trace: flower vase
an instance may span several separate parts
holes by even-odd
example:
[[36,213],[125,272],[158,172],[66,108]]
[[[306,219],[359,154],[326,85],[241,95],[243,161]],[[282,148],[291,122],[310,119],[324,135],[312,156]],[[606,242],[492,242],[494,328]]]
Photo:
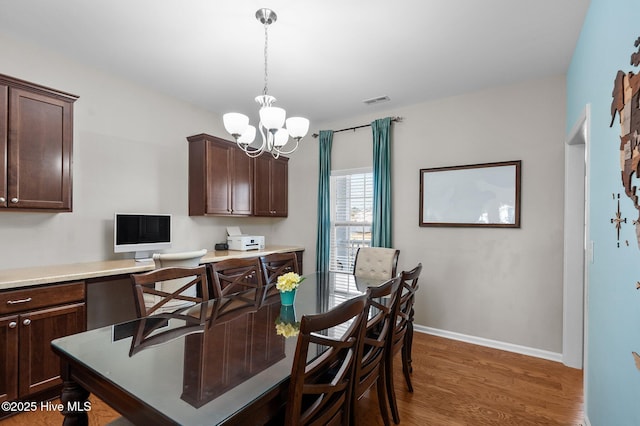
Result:
[[280,293],[281,301],[281,305],[284,306],[292,306],[294,303],[296,293],[296,289],[294,289],[290,291],[281,291]]
[[294,306],[290,305],[283,305],[280,309],[280,320],[284,323],[292,324],[296,323],[296,317],[295,310]]

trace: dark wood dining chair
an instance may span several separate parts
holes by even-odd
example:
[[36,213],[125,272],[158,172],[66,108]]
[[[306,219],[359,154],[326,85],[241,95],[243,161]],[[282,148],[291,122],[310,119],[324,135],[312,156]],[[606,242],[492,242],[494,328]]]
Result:
[[[146,317],[153,314],[170,313],[202,302],[209,299],[209,293],[205,266],[195,267],[168,267],[131,275],[133,286],[135,306],[138,318]],[[171,283],[171,285],[160,285],[165,283]],[[195,292],[191,291],[195,288]]]
[[355,371],[351,413],[353,425],[357,424],[358,417],[358,402],[374,384],[376,385],[380,410],[384,424],[389,425],[389,414],[387,406],[385,367],[385,356],[390,349],[391,339],[393,331],[393,322],[397,312],[400,293],[398,290],[401,282],[401,278],[399,275],[378,286],[369,287],[367,293],[368,294],[366,312],[368,312],[364,334],[364,338],[359,343],[356,367]]
[[[313,315],[306,315],[302,317],[292,369],[284,422],[284,426],[313,425],[348,425],[350,418],[350,403],[354,370],[357,362],[357,350],[359,342],[362,338],[366,319],[366,294],[344,302],[326,313]],[[326,351],[308,363],[309,354],[317,350],[317,345],[326,347]],[[338,331],[346,328],[346,331]]]
[[394,355],[401,351],[401,356],[403,373],[409,391],[413,393],[413,388],[410,375],[412,371],[411,362],[411,352],[413,337],[413,330],[415,294],[418,289],[418,279],[423,265],[420,262],[415,268],[409,271],[403,271],[401,274],[401,281],[398,291],[399,295],[398,306],[392,334],[391,336],[390,349],[385,359],[385,373],[387,389],[387,394],[393,418],[396,424],[400,422],[399,414],[396,401],[393,375],[393,359]]
[[[227,298],[229,304],[237,305],[238,308],[250,305],[254,305],[258,307],[262,300],[264,287],[261,267],[259,259],[255,256],[250,258],[234,258],[208,264],[211,280],[213,296],[216,298]],[[228,305],[225,309],[229,309]]]
[[260,261],[263,273],[264,284],[265,288],[264,293],[264,298],[270,297],[278,294],[279,292],[275,287],[279,276],[289,272],[294,272],[299,274],[298,260],[295,252],[289,252],[287,253],[274,253],[260,257]]
[[380,280],[380,282],[393,278],[397,275],[397,265],[400,251],[397,249],[378,247],[362,247],[358,249],[355,257],[353,274],[357,277],[360,277]]

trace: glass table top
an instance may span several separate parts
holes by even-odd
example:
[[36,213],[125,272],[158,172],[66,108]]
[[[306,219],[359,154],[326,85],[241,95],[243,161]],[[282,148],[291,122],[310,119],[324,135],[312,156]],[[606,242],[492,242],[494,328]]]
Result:
[[[115,384],[130,395],[179,424],[218,424],[228,419],[266,393],[276,388],[289,378],[297,341],[296,330],[302,315],[325,312],[346,300],[364,293],[368,285],[379,285],[380,283],[357,279],[353,275],[340,273],[316,273],[307,275],[297,290],[294,305],[290,307],[281,305],[279,295],[264,298],[248,295],[208,301],[173,314],[164,314],[96,329],[54,340],[51,345],[67,357],[106,380]],[[310,356],[317,356],[322,350],[318,348]]]

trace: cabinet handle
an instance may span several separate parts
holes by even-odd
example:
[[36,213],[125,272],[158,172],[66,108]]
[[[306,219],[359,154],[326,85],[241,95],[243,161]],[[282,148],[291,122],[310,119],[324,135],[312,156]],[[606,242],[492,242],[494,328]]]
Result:
[[12,329],[16,328],[17,324],[17,322],[13,321],[11,321],[8,326],[8,327]]
[[0,203],[5,203],[6,201],[7,200],[3,197],[0,197]]
[[9,300],[5,303],[7,303],[7,305],[12,305],[26,303],[30,302],[33,299],[30,297],[27,298],[18,300]]
[[26,319],[24,319],[23,324],[23,325],[27,326],[31,324],[31,320],[28,318]]
[[14,197],[14,198],[11,199],[11,202],[15,204],[18,203],[19,199]]

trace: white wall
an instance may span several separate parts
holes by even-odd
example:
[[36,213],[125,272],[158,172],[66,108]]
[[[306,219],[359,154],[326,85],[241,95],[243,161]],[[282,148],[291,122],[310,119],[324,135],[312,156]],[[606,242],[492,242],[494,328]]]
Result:
[[[562,307],[562,201],[565,88],[563,76],[548,79],[495,89],[318,125],[312,130],[335,129],[366,123],[385,116],[402,115],[405,122],[393,125],[393,163],[394,245],[401,250],[400,268],[407,269],[422,261],[424,268],[416,309],[416,322],[420,325],[557,352],[561,351]],[[317,140],[307,137],[289,162],[289,215],[288,219],[188,217],[187,136],[202,132],[226,137],[219,117],[187,104],[0,34],[2,73],[79,95],[75,106],[74,149],[74,212],[61,214],[0,212],[0,270],[5,268],[89,261],[121,257],[113,254],[112,221],[114,211],[167,212],[174,214],[174,251],[205,248],[225,239],[225,226],[239,225],[248,233],[266,234],[268,244],[297,244],[305,246],[305,271],[313,271],[315,262],[318,155]],[[522,160],[522,229],[419,228],[418,223],[419,168]],[[334,143],[334,168],[352,168],[370,164],[370,129],[335,134]]]
[[[562,351],[562,251],[565,81],[562,75],[542,80],[488,90],[320,125],[316,129],[339,129],[367,123],[377,118],[400,115],[405,121],[392,125],[393,222],[394,246],[401,250],[399,266],[407,270],[422,261],[423,271],[416,309],[416,324],[558,353]],[[419,228],[419,169],[424,168],[472,164],[522,159],[521,229]],[[306,246],[305,261],[308,265],[315,260],[315,233],[318,154],[317,140],[308,139],[290,165],[291,200],[289,220],[281,231]],[[371,129],[334,134],[332,168],[336,170],[371,165]]]
[[14,40],[0,33],[1,73],[78,95],[74,110],[73,213],[33,213],[0,211],[0,269],[120,258],[129,254],[113,255],[113,212],[152,212],[171,213],[174,217],[174,245],[171,251],[205,248],[212,250],[215,243],[226,240],[226,225],[240,225],[245,232],[267,234],[267,243],[278,243],[270,234],[271,225],[280,221],[275,219],[195,217],[188,217],[188,153],[186,136],[204,132],[227,138],[220,117],[169,97],[72,61],[35,46]]

